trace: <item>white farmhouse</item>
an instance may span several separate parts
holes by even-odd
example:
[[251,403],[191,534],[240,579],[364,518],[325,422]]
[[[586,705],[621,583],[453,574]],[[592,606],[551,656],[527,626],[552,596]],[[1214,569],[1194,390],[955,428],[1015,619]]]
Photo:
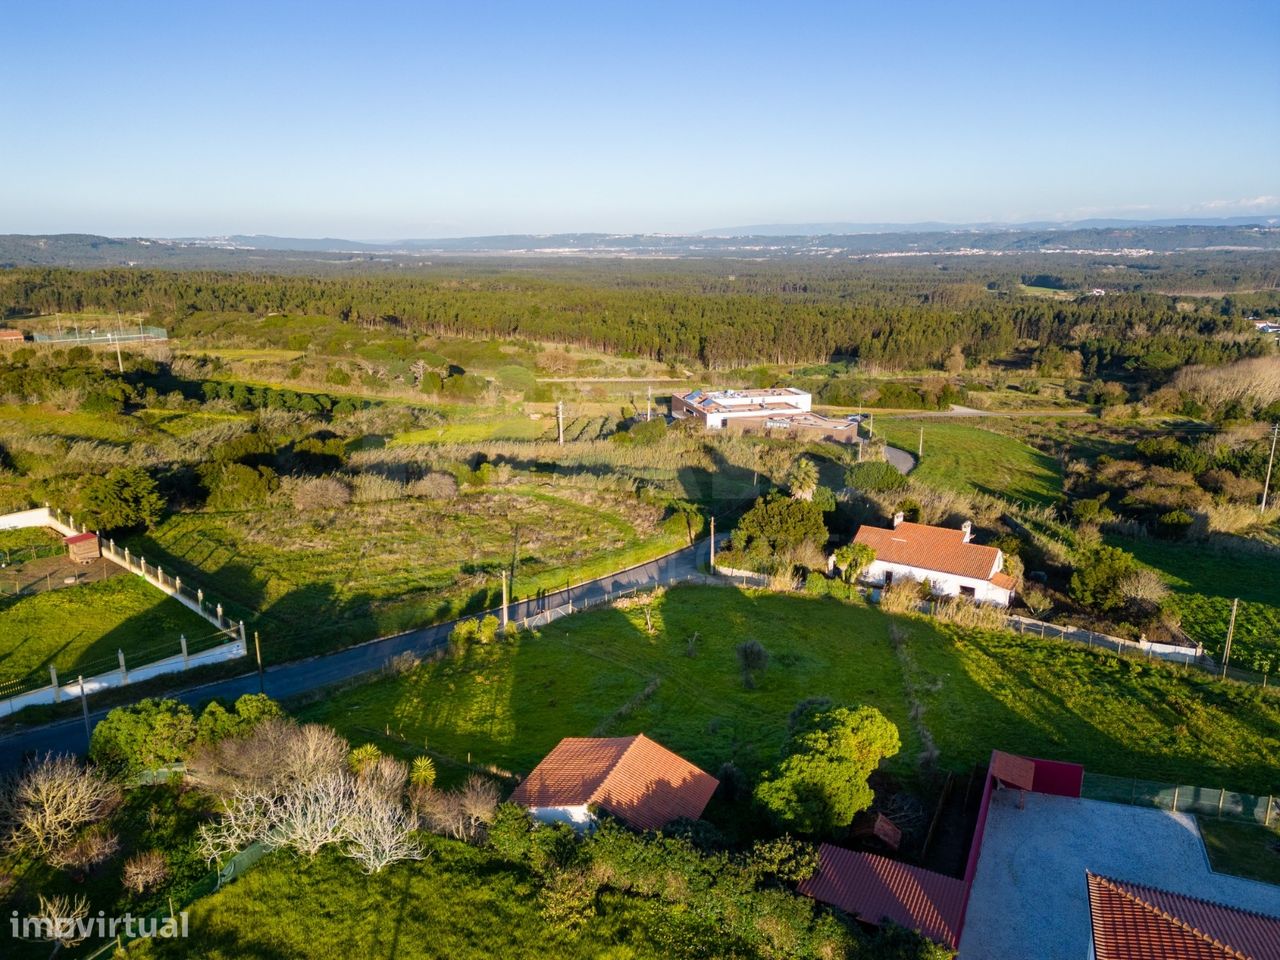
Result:
[[1014,595],[1015,581],[1004,571],[1004,555],[998,548],[971,543],[972,525],[967,522],[959,529],[904,522],[900,513],[895,516],[893,529],[864,526],[859,528],[853,542],[871,547],[877,558],[862,572],[861,579],[874,586],[886,587],[904,579],[930,583],[934,596],[963,596],[979,602],[1009,607]]

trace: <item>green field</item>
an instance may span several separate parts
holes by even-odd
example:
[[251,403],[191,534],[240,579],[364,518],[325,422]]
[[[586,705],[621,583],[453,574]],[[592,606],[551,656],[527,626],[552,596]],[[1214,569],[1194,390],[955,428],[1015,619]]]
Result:
[[977,492],[1012,500],[1052,504],[1062,493],[1062,478],[1057,466],[1051,458],[1020,441],[985,428],[936,418],[919,419],[876,417],[874,430],[891,445],[916,455],[921,427],[924,431],[924,455],[910,476],[921,482],[955,490]]
[[[992,748],[1083,763],[1096,772],[1191,784],[1227,784],[1236,790],[1280,792],[1280,702],[1250,689],[1057,642],[941,627],[923,619],[892,620],[873,609],[820,599],[713,588],[683,587],[669,591],[659,603],[650,637],[642,611],[610,609],[577,615],[517,641],[473,649],[462,661],[441,661],[329,697],[305,709],[305,717],[331,723],[354,741],[368,740],[490,764],[515,772],[528,771],[563,735],[620,735],[644,731],[712,772],[728,760],[751,772],[771,763],[786,735],[787,715],[799,700],[816,696],[875,705],[899,726],[905,747],[889,768],[910,776],[922,744],[908,716],[912,696],[921,704],[921,718],[940,748],[940,765],[958,770],[986,761]],[[743,690],[733,648],[752,637],[772,655],[754,690]],[[905,631],[904,657],[895,654],[888,631],[894,621]],[[690,638],[697,633],[693,657],[687,655]]]
[[179,512],[166,517],[154,531],[128,540],[134,552],[195,583],[263,633],[264,656],[273,661],[316,652],[429,623],[497,603],[500,568],[520,556],[512,596],[523,597],[617,569],[684,545],[683,540],[656,532],[656,510],[646,512],[621,494],[531,484],[461,492],[451,500],[403,499],[371,503],[354,503],[335,512],[305,513],[283,506],[240,512]]
[[179,636],[183,634],[193,641],[213,633],[212,625],[137,576],[119,575],[101,581],[39,593],[0,599],[0,685],[14,684],[20,689],[49,683],[48,666],[52,663],[65,683],[80,673],[91,675],[117,668],[116,651],[123,648],[128,662],[141,664],[180,652]]
[[1202,544],[1107,535],[1107,542],[1133,554],[1140,562],[1160,572],[1174,594],[1171,605],[1181,614],[1183,630],[1216,657],[1222,649],[1229,626],[1233,598],[1240,598],[1231,662],[1242,669],[1261,670],[1262,658],[1271,657],[1273,670],[1280,667],[1280,589],[1280,553],[1234,553],[1206,549]]

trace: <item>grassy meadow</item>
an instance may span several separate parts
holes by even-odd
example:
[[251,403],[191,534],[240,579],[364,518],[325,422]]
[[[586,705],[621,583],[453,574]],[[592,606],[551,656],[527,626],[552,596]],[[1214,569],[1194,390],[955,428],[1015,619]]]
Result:
[[1222,820],[1211,817],[1199,817],[1198,824],[1213,870],[1273,884],[1280,885],[1280,825],[1273,825],[1270,829],[1261,825]]
[[[905,746],[888,768],[902,777],[912,777],[924,746],[914,712],[937,745],[939,766],[958,770],[986,761],[992,748],[1083,763],[1094,772],[1192,784],[1227,784],[1236,790],[1280,792],[1280,701],[1249,688],[1215,682],[1203,674],[1121,659],[1068,644],[1006,634],[961,630],[922,619],[889,618],[874,609],[831,600],[711,587],[681,587],[670,590],[655,604],[651,636],[642,610],[613,608],[576,615],[514,641],[472,648],[465,657],[424,664],[414,671],[349,689],[302,709],[304,717],[330,723],[355,742],[368,740],[411,753],[425,748],[445,760],[476,762],[525,773],[562,737],[645,732],[712,772],[728,760],[752,774],[772,762],[787,733],[787,714],[809,696],[877,706],[898,726]],[[758,639],[770,654],[769,665],[745,690],[733,650],[747,639]],[[889,634],[895,623],[901,636],[896,646]]]
[[65,683],[82,672],[88,675],[116,668],[116,651],[123,648],[128,662],[141,663],[178,653],[181,633],[193,641],[214,632],[211,624],[138,577],[121,574],[104,580],[33,594],[0,599],[0,690],[12,685],[20,689],[49,683],[48,665],[54,665]]
[[924,429],[924,454],[912,474],[918,481],[964,492],[973,492],[1033,503],[1053,503],[1062,493],[1062,479],[1059,469],[1051,458],[1020,441],[983,427],[936,418],[919,419],[876,417],[874,430],[891,445],[915,454],[918,448],[920,429]]
[[660,512],[608,491],[566,490],[549,483],[528,483],[494,488],[466,489],[448,501],[415,498],[352,504],[337,511],[303,512],[284,505],[239,512],[189,511],[170,514],[154,530],[128,540],[133,551],[202,586],[263,632],[264,646],[273,660],[312,653],[444,619],[494,602],[499,590],[499,569],[517,560],[512,596],[523,597],[647,559],[685,544],[683,539],[661,534],[655,526]]

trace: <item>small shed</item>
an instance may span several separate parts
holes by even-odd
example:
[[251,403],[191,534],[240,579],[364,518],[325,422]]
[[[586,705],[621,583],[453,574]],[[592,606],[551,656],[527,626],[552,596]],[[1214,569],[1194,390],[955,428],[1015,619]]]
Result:
[[855,837],[861,840],[875,842],[892,851],[896,851],[900,848],[902,836],[901,830],[891,819],[878,812],[872,815],[863,817],[855,822],[853,832]]
[[22,330],[10,328],[0,328],[0,342],[22,342],[26,339]]
[[96,533],[85,532],[67,537],[64,541],[68,548],[68,556],[72,561],[84,564],[88,564],[101,557],[99,538]]

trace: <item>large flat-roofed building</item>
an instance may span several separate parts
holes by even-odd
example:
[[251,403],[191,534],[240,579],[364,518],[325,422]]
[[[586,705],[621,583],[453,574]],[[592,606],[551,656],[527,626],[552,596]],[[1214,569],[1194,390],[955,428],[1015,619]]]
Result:
[[737,420],[782,420],[811,412],[811,394],[794,388],[776,387],[772,388],[714,391],[698,389],[683,395],[675,394],[672,398],[672,415],[677,418],[693,417],[701,420],[707,429],[720,429]]

